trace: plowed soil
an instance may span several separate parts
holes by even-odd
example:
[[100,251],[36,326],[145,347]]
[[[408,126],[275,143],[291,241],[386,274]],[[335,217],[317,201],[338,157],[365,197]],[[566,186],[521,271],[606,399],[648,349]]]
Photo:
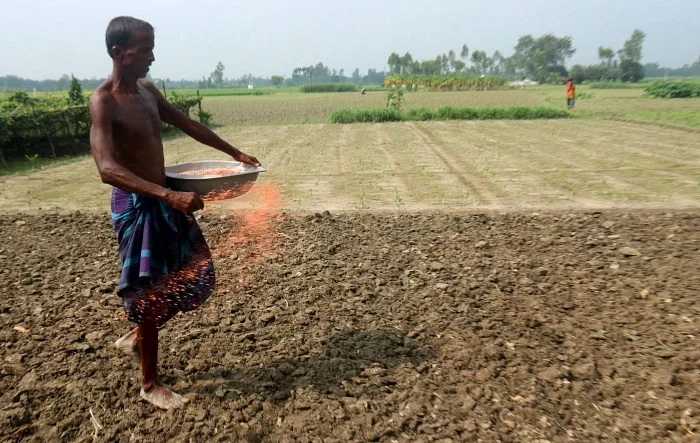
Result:
[[117,247],[107,215],[89,213],[0,215],[0,441],[131,441],[221,441],[320,442],[371,441],[389,442],[512,441],[690,441],[700,433],[700,213],[635,211],[531,214],[318,214],[314,216],[280,216],[271,251],[243,242],[231,249],[223,244],[239,219],[207,214],[200,223],[216,254],[218,292],[198,311],[174,318],[160,334],[162,379],[191,400],[185,409],[162,412],[139,399],[139,370],[111,344],[132,327],[125,319],[115,288],[119,270]]

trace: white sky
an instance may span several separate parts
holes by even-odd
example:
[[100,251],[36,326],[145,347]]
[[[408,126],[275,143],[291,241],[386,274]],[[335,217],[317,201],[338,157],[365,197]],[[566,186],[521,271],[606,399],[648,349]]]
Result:
[[569,64],[597,62],[597,46],[604,45],[618,50],[636,27],[648,34],[644,47],[644,61],[675,67],[697,60],[700,55],[700,0],[581,0],[574,2],[543,0],[442,1],[438,0],[357,1],[307,0],[301,2],[274,0],[243,1],[181,0],[114,1],[94,0],[0,0],[0,76],[10,74],[33,79],[55,78],[72,73],[80,78],[105,77],[112,69],[104,42],[104,31],[109,20],[116,15],[130,15],[149,21],[156,29],[156,61],[151,72],[153,77],[195,79],[210,75],[219,59],[226,65],[225,77],[236,78],[249,73],[262,76],[277,74],[289,76],[294,68],[322,62],[332,68],[344,68],[347,76],[357,67],[364,74],[368,68],[385,69],[389,53],[410,51],[415,59],[433,58],[452,49],[459,53],[462,44],[491,53],[496,49],[509,56],[518,38],[526,34],[539,35],[550,32],[559,36],[572,35],[577,52]]

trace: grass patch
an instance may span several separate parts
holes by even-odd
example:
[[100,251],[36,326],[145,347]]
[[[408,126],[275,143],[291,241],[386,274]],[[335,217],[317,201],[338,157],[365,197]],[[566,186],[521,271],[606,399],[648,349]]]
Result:
[[502,107],[486,107],[482,108],[466,107],[462,108],[449,106],[444,106],[433,110],[424,107],[411,109],[403,113],[396,110],[387,108],[354,110],[346,109],[334,111],[329,118],[329,122],[341,124],[379,122],[414,121],[443,120],[521,120],[570,118],[570,113],[564,110],[547,107],[526,107],[522,106]]
[[32,161],[26,159],[7,159],[7,167],[0,166],[0,176],[4,176],[17,174],[38,172],[58,166],[68,164],[82,160],[90,155],[79,155],[75,156],[67,156],[56,158],[45,158],[39,157]]
[[642,89],[648,86],[646,84],[636,83],[609,82],[592,82],[587,85],[592,89]]
[[696,111],[662,111],[664,112],[645,110],[639,110],[637,111],[629,111],[622,114],[623,116],[653,121],[665,122],[696,127],[700,127],[700,113]]
[[[253,89],[253,90],[238,88],[232,88],[230,89],[200,89],[199,94],[203,97],[235,96],[256,96],[271,95],[277,92],[274,88],[268,89]],[[177,89],[179,90],[167,91],[169,95],[172,91],[178,95],[187,97],[196,96],[198,91],[194,89]]]
[[367,86],[362,87],[359,89],[365,89],[366,92],[384,92],[388,90],[383,86],[381,85],[369,85]]
[[300,92],[305,93],[318,93],[341,92],[352,92],[356,91],[356,87],[354,84],[334,83],[321,83],[317,84],[307,84],[300,87]]
[[652,98],[696,98],[700,97],[700,84],[692,82],[672,81],[658,81],[653,83],[645,89],[645,95]]

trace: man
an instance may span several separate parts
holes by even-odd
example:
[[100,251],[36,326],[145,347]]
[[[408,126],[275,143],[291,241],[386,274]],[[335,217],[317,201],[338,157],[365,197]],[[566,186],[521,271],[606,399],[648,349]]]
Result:
[[575,90],[576,90],[573,79],[569,78],[566,84],[566,94],[568,110],[570,111],[574,106],[575,104]]
[[216,283],[210,251],[196,222],[191,214],[204,208],[203,200],[194,193],[173,191],[167,188],[161,135],[162,121],[175,126],[196,140],[231,155],[236,160],[258,167],[258,160],[234,148],[203,125],[190,119],[168,103],[153,84],[143,80],[154,60],[154,29],[149,23],[130,17],[117,17],[110,22],[106,31],[107,51],[113,61],[113,73],[92,95],[89,102],[92,122],[90,137],[91,148],[102,182],[112,185],[112,219],[119,243],[122,270],[119,291],[127,317],[138,326],[115,343],[118,348],[140,358],[142,370],[141,397],[156,406],[166,409],[182,406],[187,400],[159,383],[157,370],[158,330],[178,312],[196,309],[212,294]]

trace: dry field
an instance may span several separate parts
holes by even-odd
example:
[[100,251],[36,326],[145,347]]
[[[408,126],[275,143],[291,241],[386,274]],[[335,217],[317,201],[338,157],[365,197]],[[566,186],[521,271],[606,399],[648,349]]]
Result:
[[[418,122],[385,124],[335,125],[327,124],[225,127],[219,133],[245,151],[256,155],[269,170],[260,180],[279,183],[285,208],[296,211],[351,210],[411,210],[518,209],[691,208],[700,205],[700,133],[651,125],[596,119],[576,119],[565,121],[466,122]],[[0,210],[10,211],[58,208],[62,210],[107,209],[109,188],[100,184],[92,158],[32,174],[3,178],[0,194]],[[226,158],[223,154],[183,137],[166,142],[166,160],[168,164],[208,158]],[[249,197],[213,204],[212,208],[241,208],[255,200],[254,192]]]

